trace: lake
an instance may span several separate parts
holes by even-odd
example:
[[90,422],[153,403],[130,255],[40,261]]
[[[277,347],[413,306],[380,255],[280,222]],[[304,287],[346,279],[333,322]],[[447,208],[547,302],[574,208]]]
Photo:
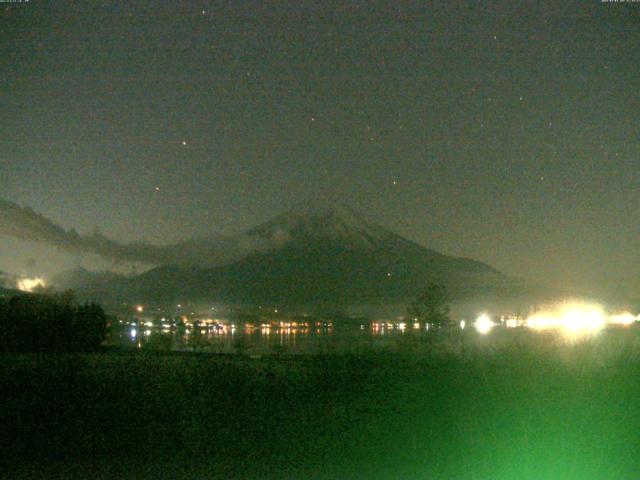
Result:
[[106,340],[107,345],[133,348],[184,351],[199,351],[215,353],[245,353],[258,355],[271,354],[312,354],[335,353],[359,353],[391,348],[409,336],[414,340],[422,339],[426,340],[430,335],[428,327],[423,326],[407,329],[402,322],[375,322],[340,324],[328,320],[310,325],[289,325],[218,324],[191,328],[171,326],[164,327],[132,322],[110,332]]

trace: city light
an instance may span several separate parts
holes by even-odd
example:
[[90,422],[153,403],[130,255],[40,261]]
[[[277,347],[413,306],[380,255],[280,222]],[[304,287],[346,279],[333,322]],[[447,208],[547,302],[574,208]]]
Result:
[[[626,311],[619,313],[608,315],[601,304],[576,301],[568,301],[548,306],[530,315],[525,320],[515,316],[502,317],[500,324],[495,323],[485,314],[480,314],[473,325],[479,333],[486,334],[495,326],[501,325],[507,328],[515,328],[523,326],[536,331],[554,330],[571,338],[587,335],[592,335],[597,333],[608,325],[628,326],[640,320],[640,316],[635,316],[631,313]],[[463,319],[459,324],[461,329],[465,329],[465,323]]]
[[605,327],[608,319],[603,307],[599,304],[579,302],[565,302],[534,314],[528,317],[526,321],[527,327],[537,330],[558,330],[570,337],[574,337],[595,334]]
[[505,326],[508,328],[517,328],[517,327],[521,326],[521,321],[517,318],[510,317],[512,318],[507,318],[504,322]]
[[488,334],[495,325],[493,321],[489,317],[489,316],[485,314],[481,314],[476,320],[474,324],[475,329],[481,334]]
[[622,312],[624,313],[614,314],[609,317],[609,323],[616,325],[627,326],[633,324],[638,318],[630,313],[628,312]]

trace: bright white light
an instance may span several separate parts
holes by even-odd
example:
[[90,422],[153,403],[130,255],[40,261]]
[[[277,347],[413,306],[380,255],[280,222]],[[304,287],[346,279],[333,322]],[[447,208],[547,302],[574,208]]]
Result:
[[530,328],[538,330],[546,330],[550,329],[559,330],[571,337],[596,333],[606,326],[607,318],[601,305],[588,303],[576,302],[567,302],[552,307],[546,310],[534,314],[527,318],[526,325]]
[[526,323],[526,327],[536,330],[543,330],[548,329],[557,328],[561,325],[560,319],[549,315],[545,313],[537,313],[527,318]]
[[137,332],[135,328],[132,328],[130,332],[131,338],[135,338],[137,336]]
[[566,311],[562,319],[565,329],[573,333],[585,331],[590,332],[594,332],[599,330],[605,326],[606,322],[606,318],[601,309],[589,307],[589,306],[583,307],[579,306]]
[[38,287],[46,287],[46,282],[44,278],[40,277],[36,277],[32,278],[24,278],[18,281],[18,289],[22,291],[28,292],[32,292]]
[[486,314],[482,314],[475,320],[474,325],[477,331],[481,334],[488,334],[495,325],[493,321]]
[[465,320],[461,320],[460,323],[460,327],[463,331],[465,328],[466,324]]
[[623,312],[623,313],[611,315],[609,318],[609,323],[617,325],[627,326],[630,325],[636,321],[636,317],[628,312]]
[[137,307],[136,305],[136,310],[138,313],[142,313],[144,311],[144,307],[142,305],[138,305]]
[[505,322],[505,326],[508,328],[515,328],[519,326],[519,323],[517,319],[515,318],[508,318]]

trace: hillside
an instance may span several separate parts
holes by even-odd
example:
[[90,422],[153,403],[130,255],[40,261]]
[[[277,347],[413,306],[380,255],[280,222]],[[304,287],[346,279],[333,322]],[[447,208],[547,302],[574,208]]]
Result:
[[160,266],[134,278],[113,283],[111,291],[119,296],[130,296],[142,301],[202,300],[254,304],[304,305],[313,304],[380,304],[406,300],[412,297],[428,280],[445,284],[460,297],[490,294],[509,294],[513,284],[506,276],[486,264],[471,259],[447,256],[421,246],[365,219],[349,209],[332,207],[316,209],[307,208],[290,211],[241,235],[238,241],[248,243],[243,249],[253,252],[238,260],[216,267]]

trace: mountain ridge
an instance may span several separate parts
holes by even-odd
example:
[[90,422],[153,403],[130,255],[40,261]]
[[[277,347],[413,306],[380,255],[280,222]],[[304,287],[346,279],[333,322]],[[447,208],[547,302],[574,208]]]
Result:
[[319,209],[291,210],[257,226],[238,236],[238,243],[246,242],[238,250],[250,252],[222,265],[161,265],[135,277],[113,282],[108,288],[119,296],[129,296],[141,301],[155,302],[196,300],[217,301],[230,303],[294,305],[385,303],[405,301],[414,296],[429,281],[445,284],[456,293],[463,295],[485,291],[505,291],[511,280],[494,268],[477,260],[448,256],[422,246],[366,219],[352,210],[341,207],[324,207]]

